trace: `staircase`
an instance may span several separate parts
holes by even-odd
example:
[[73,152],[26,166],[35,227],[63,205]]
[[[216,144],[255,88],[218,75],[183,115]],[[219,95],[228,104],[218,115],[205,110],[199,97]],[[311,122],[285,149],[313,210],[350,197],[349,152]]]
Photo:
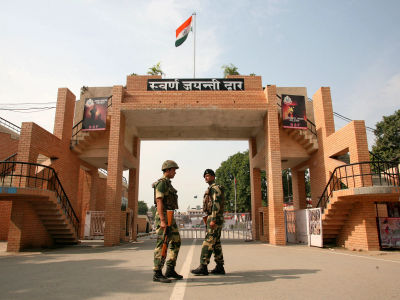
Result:
[[322,216],[323,238],[325,244],[335,243],[337,237],[341,231],[353,208],[354,202],[348,198],[341,198],[337,196],[338,191],[345,189],[350,189],[377,186],[399,187],[399,168],[397,162],[373,161],[343,165],[335,168],[317,205],[322,208]]
[[58,200],[54,192],[52,196],[51,194],[47,199],[39,201],[30,201],[42,223],[47,230],[49,234],[53,239],[56,244],[76,244],[78,241],[78,237],[74,227],[69,221],[65,213],[64,215],[62,204],[57,201]]
[[[42,223],[56,244],[74,244],[78,242],[78,237],[79,221],[60,182],[54,169],[48,166],[38,164],[10,161],[5,162],[0,162],[0,187],[3,191],[0,195],[0,200],[25,201],[30,203],[36,212]],[[15,193],[6,193],[11,188],[15,188]]]
[[324,244],[331,244],[335,242],[336,238],[339,234],[345,222],[349,216],[353,207],[354,203],[350,200],[346,200],[346,201],[338,199],[337,197],[333,196],[324,211],[322,215],[323,240]]
[[295,141],[301,145],[302,145],[306,152],[310,155],[317,151],[318,149],[318,143],[316,134],[312,133],[311,129],[306,130],[296,129],[287,128],[283,128],[283,129],[288,135],[290,137]]
[[0,117],[0,132],[5,133],[10,135],[11,139],[15,139],[18,140],[20,135],[21,129],[20,127]]
[[105,134],[105,131],[80,131],[79,133],[72,137],[70,148],[70,149],[78,154],[80,154],[84,152],[88,147],[90,145],[99,137]]

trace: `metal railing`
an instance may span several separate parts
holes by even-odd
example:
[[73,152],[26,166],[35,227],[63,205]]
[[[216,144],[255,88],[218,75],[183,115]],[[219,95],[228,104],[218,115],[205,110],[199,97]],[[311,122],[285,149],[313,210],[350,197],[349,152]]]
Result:
[[[78,122],[78,123],[74,125],[72,129],[71,146],[72,147],[78,144],[78,133],[82,131],[83,127],[83,117],[82,120]],[[108,97],[108,108],[112,106],[112,95]]]
[[0,117],[0,125],[1,125],[5,127],[18,134],[20,134],[21,130],[22,129],[18,126]]
[[[221,239],[249,240],[252,240],[252,230],[251,228],[252,224],[251,217],[250,213],[229,213],[225,212],[224,215],[224,222],[223,227],[221,231]],[[204,214],[180,215],[175,214],[174,217],[179,227],[181,238],[204,238],[206,234],[206,230],[205,225],[202,218]]]
[[[0,177],[4,177],[5,176],[10,172],[11,172],[14,165],[10,164],[10,166],[3,169],[1,169],[0,173]],[[17,153],[15,153],[13,154],[5,159],[4,158],[4,162],[8,163],[13,162],[15,162],[17,155]]]
[[[100,168],[97,170],[104,175],[107,176],[108,176],[108,171],[104,169]],[[127,180],[125,176],[122,176],[123,183],[126,185],[128,185],[128,184]]]
[[[307,122],[307,129],[313,134],[317,137],[317,133],[315,124],[312,122],[307,118],[306,120]],[[277,93],[276,95],[277,97],[282,100],[281,95],[280,97]],[[281,105],[278,100],[277,104],[280,108],[281,106]]]
[[341,166],[335,168],[318,202],[317,207],[321,207],[323,211],[326,207],[334,191],[352,188],[375,186],[399,186],[399,171],[398,162],[376,161],[355,163]]
[[0,186],[3,187],[32,188],[53,191],[56,193],[58,203],[60,203],[65,214],[68,219],[74,227],[74,228],[78,237],[79,222],[78,218],[63,188],[56,172],[53,168],[44,165],[33,163],[13,161],[0,161]]

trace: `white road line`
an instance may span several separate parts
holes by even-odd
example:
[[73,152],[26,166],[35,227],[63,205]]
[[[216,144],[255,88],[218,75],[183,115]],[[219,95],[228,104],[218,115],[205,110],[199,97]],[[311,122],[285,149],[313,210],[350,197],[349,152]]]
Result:
[[[378,258],[366,256],[350,254],[337,252],[331,251],[322,251],[317,253],[330,254],[332,254],[348,256],[356,257],[373,260],[389,262],[398,263],[400,263],[400,261],[386,259],[382,258]],[[264,246],[273,247],[281,247],[283,246],[278,246],[267,244],[263,244]],[[297,249],[291,248],[291,250],[304,251],[308,251],[310,250],[302,249]]]
[[177,280],[173,290],[170,297],[170,300],[183,300],[185,292],[191,264],[196,241],[198,239],[194,239],[187,255],[183,266],[181,271],[181,275],[185,278],[181,280]]

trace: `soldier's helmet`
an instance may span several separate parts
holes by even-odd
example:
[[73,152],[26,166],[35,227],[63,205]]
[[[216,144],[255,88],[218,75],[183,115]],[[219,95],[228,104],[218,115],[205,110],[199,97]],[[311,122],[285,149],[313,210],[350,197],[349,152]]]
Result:
[[215,177],[215,172],[211,169],[206,169],[204,172],[203,176],[204,178],[207,174],[211,174],[210,175]]
[[179,167],[175,161],[171,160],[166,160],[162,165],[162,171],[164,171],[171,168],[179,169]]

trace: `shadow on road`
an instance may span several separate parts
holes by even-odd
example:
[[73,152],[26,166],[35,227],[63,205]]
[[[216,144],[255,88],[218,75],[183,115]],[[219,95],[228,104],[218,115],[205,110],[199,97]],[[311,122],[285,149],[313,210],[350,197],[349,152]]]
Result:
[[213,276],[215,275],[203,276],[198,276],[192,277],[188,279],[188,286],[201,286],[208,285],[212,286],[229,285],[244,284],[262,282],[266,282],[275,280],[280,279],[297,279],[301,277],[301,275],[308,274],[313,274],[321,271],[317,269],[281,269],[277,270],[259,270],[239,272],[230,272],[225,275]]

